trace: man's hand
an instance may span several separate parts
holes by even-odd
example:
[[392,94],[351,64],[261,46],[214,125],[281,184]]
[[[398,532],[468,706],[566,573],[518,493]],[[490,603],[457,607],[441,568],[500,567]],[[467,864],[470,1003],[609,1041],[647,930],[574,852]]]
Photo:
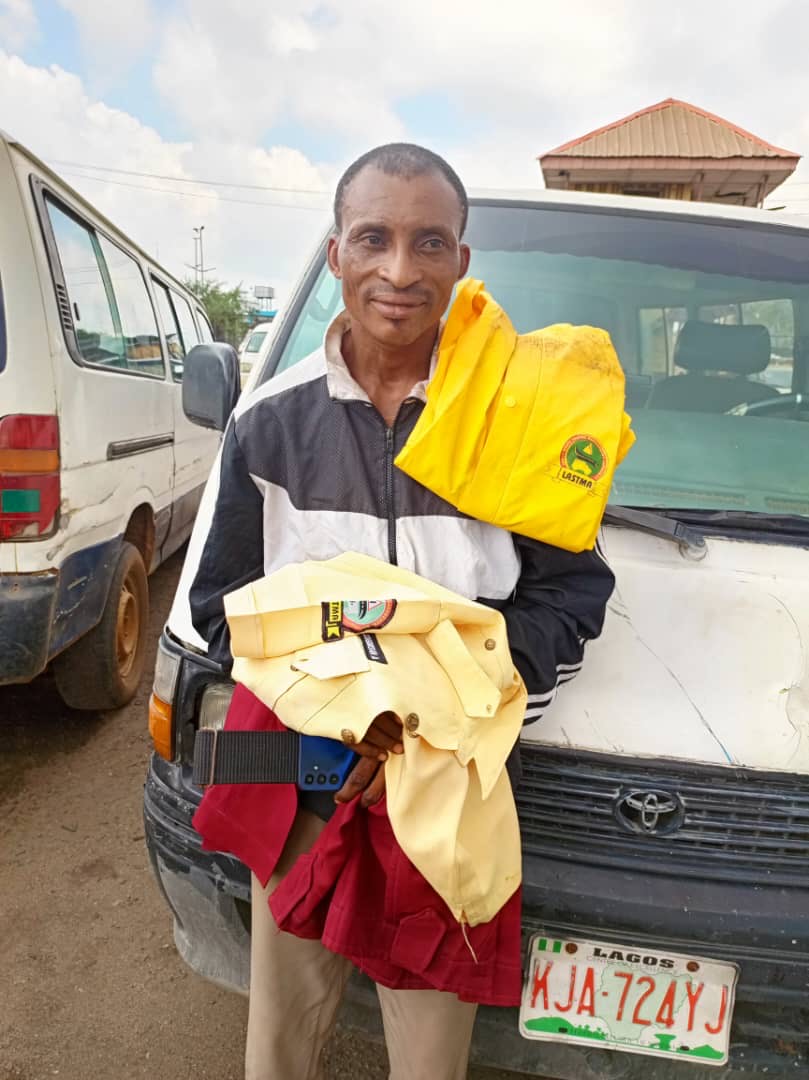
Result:
[[385,789],[384,763],[391,752],[399,754],[403,753],[402,732],[402,722],[393,712],[385,712],[376,717],[361,742],[350,745],[361,757],[347,778],[343,786],[334,796],[336,803],[348,803],[362,791],[362,805],[366,807],[376,804],[383,796]]

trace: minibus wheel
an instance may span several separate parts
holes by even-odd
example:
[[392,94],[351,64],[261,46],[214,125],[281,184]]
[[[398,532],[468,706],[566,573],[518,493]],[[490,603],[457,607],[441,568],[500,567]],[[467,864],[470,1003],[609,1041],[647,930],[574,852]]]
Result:
[[104,710],[120,708],[133,698],[143,673],[149,614],[149,596],[146,570],[140,552],[131,543],[123,542],[111,581],[107,601],[100,621],[95,627],[56,658],[52,665],[57,688],[65,704],[73,708],[89,710]]

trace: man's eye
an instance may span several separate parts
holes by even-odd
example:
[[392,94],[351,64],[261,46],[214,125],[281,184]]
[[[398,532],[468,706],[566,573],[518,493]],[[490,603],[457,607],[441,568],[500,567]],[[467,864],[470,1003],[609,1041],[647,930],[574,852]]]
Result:
[[362,243],[375,247],[381,246],[382,242],[382,238],[377,234],[368,234],[362,238]]
[[446,245],[442,238],[438,237],[429,237],[425,242],[426,247],[431,250],[438,250],[443,249]]

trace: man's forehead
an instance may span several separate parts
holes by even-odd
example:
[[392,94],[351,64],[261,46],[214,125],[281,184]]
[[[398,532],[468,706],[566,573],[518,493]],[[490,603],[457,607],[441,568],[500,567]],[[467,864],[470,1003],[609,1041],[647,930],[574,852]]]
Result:
[[439,170],[431,170],[411,176],[391,175],[369,165],[356,176],[345,193],[342,214],[344,228],[361,220],[405,227],[442,226],[454,229],[460,226],[462,211],[457,192]]

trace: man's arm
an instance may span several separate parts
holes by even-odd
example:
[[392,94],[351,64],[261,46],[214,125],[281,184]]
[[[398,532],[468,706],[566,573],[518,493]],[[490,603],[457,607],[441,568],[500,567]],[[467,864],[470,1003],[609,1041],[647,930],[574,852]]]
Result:
[[229,631],[225,617],[223,599],[226,594],[251,581],[257,580],[263,574],[263,503],[261,495],[249,472],[248,466],[237,437],[235,420],[231,419],[224,437],[219,466],[219,485],[211,525],[205,541],[196,575],[190,590],[190,602],[193,626],[208,643],[208,656],[229,670],[232,665]]
[[575,677],[581,666],[586,641],[597,637],[602,629],[606,605],[614,586],[614,576],[598,549],[575,554],[528,538],[514,536],[522,562],[522,568],[512,601],[502,609],[507,625],[509,643],[515,665],[525,681],[529,694],[525,720],[527,724],[539,719],[552,701],[558,686]]

